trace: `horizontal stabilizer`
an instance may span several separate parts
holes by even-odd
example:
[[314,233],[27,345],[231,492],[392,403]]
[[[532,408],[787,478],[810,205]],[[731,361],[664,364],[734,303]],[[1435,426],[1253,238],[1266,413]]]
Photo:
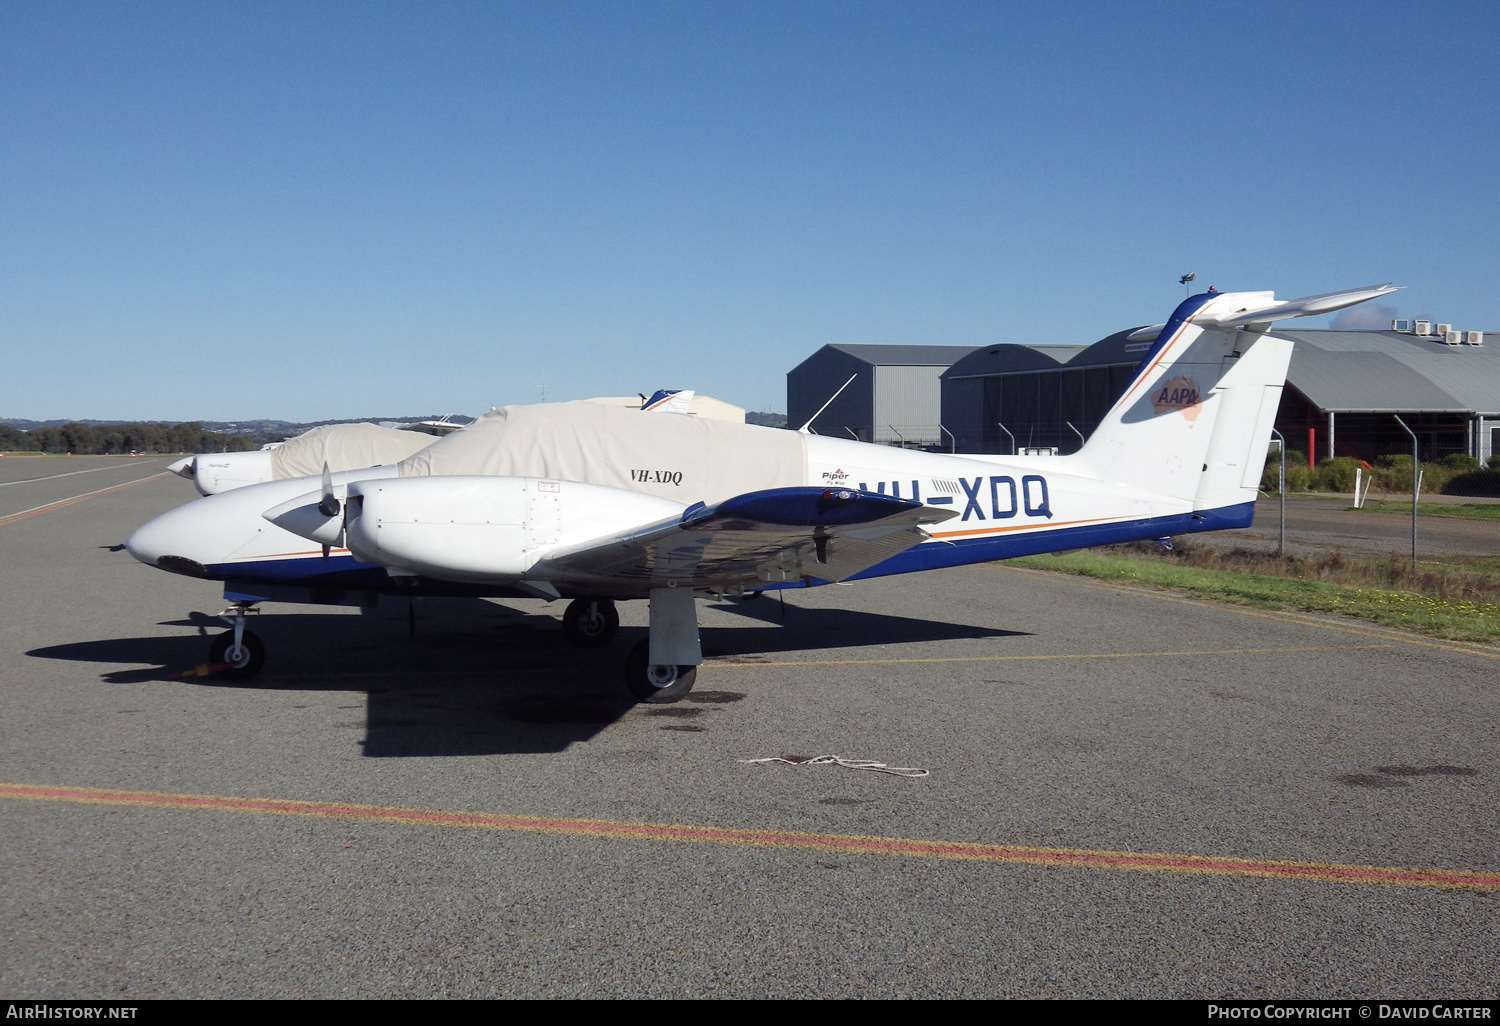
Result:
[[1254,323],[1325,314],[1383,296],[1399,289],[1390,283],[1328,293],[1278,303],[1274,303],[1274,294],[1241,294],[1253,297],[1265,296],[1268,301],[1263,304],[1254,301],[1217,307],[1194,318],[1195,323],[1205,327],[1235,327]]
[[[1267,324],[1273,321],[1328,313],[1392,293],[1400,288],[1389,283],[1322,294],[1278,303],[1271,292],[1227,294],[1237,300],[1227,305],[1219,304],[1192,317],[1192,322],[1201,327],[1232,327]],[[1166,324],[1157,324],[1134,331],[1126,339],[1131,342],[1152,341],[1159,337]]]

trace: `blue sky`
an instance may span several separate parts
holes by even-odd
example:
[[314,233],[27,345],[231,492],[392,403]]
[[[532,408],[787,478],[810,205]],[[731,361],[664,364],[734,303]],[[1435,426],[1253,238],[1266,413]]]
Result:
[[0,19],[0,416],[158,419],[323,418],[453,411],[538,401],[689,387],[753,409],[785,409],[785,373],[824,343],[1088,343],[1123,327],[1162,321],[1184,293],[1176,278],[1188,270],[1221,289],[1275,289],[1283,298],[1394,279],[1398,313],[1500,331],[1496,276],[1500,102],[1493,69],[1500,9],[1496,4],[958,3],[77,3],[8,0]]

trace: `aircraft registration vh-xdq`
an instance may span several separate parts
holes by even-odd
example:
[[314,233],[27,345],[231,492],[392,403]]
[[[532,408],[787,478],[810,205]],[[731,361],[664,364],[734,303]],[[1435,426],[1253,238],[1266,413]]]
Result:
[[264,647],[245,627],[245,613],[261,600],[371,604],[382,595],[458,595],[570,599],[563,626],[575,644],[606,645],[618,630],[617,600],[649,599],[649,636],[633,647],[624,664],[627,684],[644,702],[673,702],[688,694],[702,661],[695,598],[840,582],[1110,543],[1248,526],[1293,343],[1267,333],[1275,320],[1335,311],[1394,291],[1386,284],[1278,303],[1271,292],[1207,293],[1185,299],[1165,324],[1140,330],[1131,339],[1148,345],[1134,378],[1078,453],[1062,456],[1003,456],[930,453],[671,413],[650,414],[581,402],[502,408],[392,465],[247,485],[190,502],[139,527],[126,542],[134,558],[165,570],[223,582],[232,629],[214,639],[209,661],[224,678],[251,678],[264,662]]

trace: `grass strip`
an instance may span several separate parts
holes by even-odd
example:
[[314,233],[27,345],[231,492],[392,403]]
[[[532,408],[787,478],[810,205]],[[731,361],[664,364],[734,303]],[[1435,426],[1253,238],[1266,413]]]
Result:
[[[1418,517],[1433,517],[1493,521],[1500,521],[1500,504],[1488,504],[1470,503],[1458,504],[1426,503],[1418,502]],[[1362,508],[1346,507],[1348,511],[1411,515],[1411,501],[1377,500],[1366,503]]]
[[1268,609],[1290,609],[1339,613],[1450,639],[1485,642],[1500,641],[1500,605],[1301,578],[1196,567],[1121,546],[1106,550],[1024,557],[1008,560],[1006,564],[1188,592],[1228,602]]

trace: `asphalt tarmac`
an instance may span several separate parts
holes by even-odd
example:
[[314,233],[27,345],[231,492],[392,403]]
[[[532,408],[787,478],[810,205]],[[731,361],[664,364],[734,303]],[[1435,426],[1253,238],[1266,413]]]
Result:
[[[135,525],[196,495],[157,460],[0,460],[0,992],[5,998],[310,997],[1001,997],[1494,998],[1500,995],[1500,765],[1494,750],[1500,649],[1431,639],[1338,617],[1270,612],[990,564],[793,593],[748,603],[701,603],[707,661],[690,701],[658,708],[629,702],[620,665],[644,624],[642,603],[624,605],[621,637],[602,651],[564,645],[558,604],[427,601],[417,605],[417,637],[407,638],[404,602],[371,611],[269,604],[252,625],[269,649],[265,673],[247,684],[163,677],[203,662],[221,602],[214,585],[141,566],[119,547]],[[930,770],[924,778],[744,759],[821,754]]]
[[[1411,549],[1411,520],[1407,514],[1352,509],[1352,496],[1311,497],[1299,494],[1286,502],[1286,551],[1300,555],[1324,555],[1335,549],[1350,553],[1410,555]],[[1420,515],[1417,521],[1418,558],[1469,556],[1493,557],[1500,553],[1500,522]],[[1279,501],[1275,498],[1257,500],[1254,525],[1247,530],[1218,532],[1194,536],[1196,540],[1222,545],[1241,545],[1262,550],[1274,550],[1279,536]],[[1424,502],[1495,504],[1496,500],[1422,496]]]

